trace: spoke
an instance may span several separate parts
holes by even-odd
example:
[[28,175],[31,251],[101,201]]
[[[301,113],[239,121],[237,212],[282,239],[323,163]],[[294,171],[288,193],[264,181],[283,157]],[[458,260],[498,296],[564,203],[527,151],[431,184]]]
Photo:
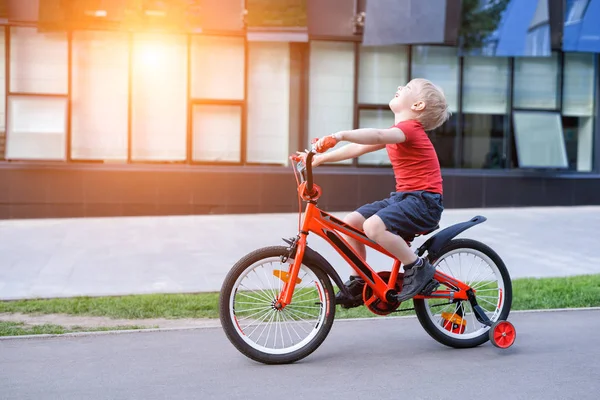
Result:
[[268,309],[271,307],[266,307],[262,306],[264,307],[259,307],[244,309],[236,309],[236,314],[239,313],[243,313],[251,311],[259,310],[263,310]]
[[286,318],[283,312],[282,311],[281,316],[282,322],[286,325],[284,325],[288,334],[288,336],[290,340],[290,345],[293,345],[294,343],[291,333],[288,326]]
[[[277,332],[279,325],[279,316],[280,312],[279,311],[275,313],[275,323],[274,321],[275,328],[274,341],[273,348],[277,348],[276,341],[277,343]],[[282,344],[283,346],[283,343]]]
[[[267,304],[269,304],[275,299],[267,299],[263,297],[256,297],[252,296],[245,292],[241,292],[239,291],[238,290],[237,295],[243,296],[256,300],[260,302],[267,302]],[[255,293],[253,292],[252,292],[253,294]]]
[[[298,333],[294,327],[294,325],[295,321],[292,319],[287,317],[286,313],[285,315],[285,309],[283,313],[282,312],[282,316],[286,321],[290,321],[291,323],[290,325],[292,329],[295,333],[298,338],[298,339],[302,340],[302,338]],[[292,342],[293,344],[293,339]],[[289,333],[289,330],[288,331]]]
[[[471,287],[477,287],[477,285],[484,281],[491,275],[495,274],[493,270],[490,270],[490,271],[484,278],[480,280],[475,283],[472,284]],[[483,286],[485,286],[484,284]]]
[[316,303],[321,303],[321,301],[316,297],[312,299],[301,300],[299,301],[294,300],[289,304],[307,303],[313,302]]
[[491,289],[476,289],[477,292],[496,291],[498,291],[501,289],[497,288],[493,288]]
[[[308,321],[303,318],[299,316],[292,310],[288,310],[286,309],[293,317],[297,318],[297,319],[293,321],[298,322],[309,323]],[[307,335],[309,332],[305,330],[301,323],[298,324]],[[312,323],[309,324],[312,326]]]
[[292,311],[296,311],[294,312],[302,314],[309,316],[316,318],[318,318],[312,314],[306,312],[301,310],[299,310],[292,308]]
[[469,279],[469,281],[464,283],[466,283],[472,287],[472,282],[473,282],[480,276],[482,272],[480,268],[481,264],[486,262],[484,260],[480,258],[479,259],[478,263],[477,261],[476,267],[474,271],[475,274],[474,274],[473,278]]
[[[259,324],[254,328],[254,330],[247,335],[248,337],[252,336],[252,335],[266,320],[269,316],[272,310],[269,310],[269,311],[265,313],[263,318],[261,319]],[[249,324],[248,326],[250,326]]]
[[305,305],[298,305],[294,303],[295,304],[291,304],[287,306],[290,307],[294,308],[293,309],[297,308],[314,309],[320,309],[321,307],[321,303],[317,303],[320,305],[309,306]]
[[[253,314],[249,315],[246,317],[238,319],[238,323],[246,320],[249,318],[251,318],[257,314],[261,314],[261,318],[264,315],[268,314],[271,310],[268,310],[264,311],[258,311]],[[246,328],[255,323],[257,322],[255,321],[260,321],[260,317],[258,317],[258,318],[254,320],[246,326]]]
[[[444,261],[447,267],[449,272],[452,277],[456,278],[456,274],[454,274],[454,273],[450,267],[448,262],[446,257],[444,260]],[[453,255],[450,257],[452,258],[455,256]]]
[[283,332],[283,327],[280,325],[284,322],[282,322],[281,312],[279,312],[278,315],[278,323],[280,331],[281,340],[282,344],[282,348],[286,347],[285,346]]
[[246,286],[242,283],[240,283],[240,287],[247,289],[247,291],[238,291],[238,293],[243,294],[245,294],[249,292],[265,300],[269,301],[269,302],[273,300],[269,295],[264,289],[257,289],[259,290],[252,289]]
[[[497,309],[497,305],[485,299],[480,299],[483,301],[493,306],[494,308],[495,311]],[[488,310],[486,309],[486,311],[490,311]]]
[[470,278],[473,266],[475,263],[477,259],[477,257],[473,254],[474,259],[471,263],[464,283],[468,285],[471,280]]
[[[262,279],[256,271],[256,269],[255,267],[252,271],[257,278],[260,283],[263,286],[259,289],[261,289],[261,291],[266,291],[267,287],[267,286],[262,280]],[[264,272],[264,268],[263,266],[263,270]],[[262,268],[262,265],[261,266]]]
[[[276,312],[274,309],[271,317],[267,323],[265,327],[259,336],[259,338],[263,336],[262,335],[267,327],[269,328],[267,332],[267,336],[265,341],[264,346],[267,347],[267,344],[272,325],[271,325],[273,320],[274,320],[276,313]],[[258,344],[258,339],[257,342]]]
[[[273,287],[272,283],[272,279],[268,279],[270,278],[268,277],[265,270],[263,268],[263,273],[269,285],[269,286],[270,291],[275,299],[277,296]],[[273,270],[272,262],[268,263],[271,265],[271,272],[272,274]]]

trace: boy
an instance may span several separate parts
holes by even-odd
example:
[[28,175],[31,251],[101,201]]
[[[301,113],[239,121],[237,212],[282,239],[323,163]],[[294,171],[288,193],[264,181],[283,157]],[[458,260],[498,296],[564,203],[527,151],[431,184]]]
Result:
[[[400,302],[408,300],[420,292],[433,278],[435,269],[426,259],[417,257],[402,237],[433,230],[439,223],[443,209],[442,197],[443,193],[440,167],[436,152],[426,132],[441,126],[450,116],[444,93],[436,86],[426,79],[413,79],[405,87],[399,87],[389,105],[395,116],[395,125],[387,129],[361,129],[338,132],[332,135],[336,142],[347,141],[352,143],[331,152],[315,155],[312,166],[354,158],[366,153],[386,148],[393,168],[396,182],[396,192],[392,192],[390,197],[361,207],[345,217],[344,222],[364,231],[367,236],[395,256],[403,264],[405,273],[402,289],[397,298]],[[351,276],[346,285],[354,297],[348,298],[339,292],[336,297],[336,302],[347,308],[361,305],[364,282],[359,276]],[[346,236],[348,241],[362,258],[366,259],[365,245]],[[316,145],[318,150],[322,149],[326,138],[321,138]]]

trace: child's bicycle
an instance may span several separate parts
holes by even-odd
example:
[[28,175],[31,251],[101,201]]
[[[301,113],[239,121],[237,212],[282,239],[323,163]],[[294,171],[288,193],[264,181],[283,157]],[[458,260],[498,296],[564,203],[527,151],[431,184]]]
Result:
[[[322,190],[313,182],[312,161],[315,152],[314,145],[304,164],[299,156],[290,156],[298,185],[299,207],[301,198],[307,203],[302,224],[296,237],[285,241],[289,245],[262,248],[251,252],[236,263],[225,278],[220,295],[220,320],[227,337],[238,350],[251,359],[268,364],[292,363],[306,357],[319,347],[331,329],[335,314],[335,295],[331,280],[346,294],[351,297],[336,270],[318,253],[307,246],[307,237],[310,231],[327,241],[350,265],[365,282],[363,293],[364,306],[377,315],[386,315],[398,311],[400,304],[394,296],[401,291],[403,275],[400,271],[400,262],[363,233],[318,208],[317,202]],[[498,348],[508,348],[514,343],[516,335],[514,326],[506,320],[510,311],[512,299],[512,285],[506,266],[497,253],[485,244],[469,239],[453,239],[460,233],[486,220],[483,216],[477,216],[470,220],[447,227],[430,238],[415,251],[420,257],[427,253],[427,258],[436,268],[435,280],[413,299],[414,309],[420,323],[430,336],[445,345],[457,348],[468,348],[480,345],[489,340]],[[349,245],[339,233],[349,236],[394,259],[391,271],[375,272]],[[404,238],[410,244],[414,237]]]

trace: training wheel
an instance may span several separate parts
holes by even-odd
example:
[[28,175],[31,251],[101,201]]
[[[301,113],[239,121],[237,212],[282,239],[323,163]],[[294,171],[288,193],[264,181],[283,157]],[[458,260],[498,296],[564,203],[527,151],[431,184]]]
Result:
[[491,327],[489,333],[489,338],[493,345],[496,347],[504,349],[508,348],[514,344],[516,337],[516,331],[514,327],[510,322],[501,320],[494,323]]

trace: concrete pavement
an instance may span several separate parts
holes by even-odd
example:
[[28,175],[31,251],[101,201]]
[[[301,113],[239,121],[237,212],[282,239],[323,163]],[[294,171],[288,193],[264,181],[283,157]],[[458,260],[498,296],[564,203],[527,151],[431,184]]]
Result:
[[489,342],[477,348],[460,350],[448,348],[431,339],[424,331],[416,318],[397,319],[381,318],[357,321],[336,320],[327,339],[313,354],[293,365],[267,366],[253,362],[234,349],[220,328],[182,331],[155,332],[79,337],[38,338],[0,341],[0,399],[129,399],[245,399],[266,399],[275,398],[298,399],[393,398],[426,399],[484,398],[490,400],[597,399],[600,391],[600,343],[597,339],[600,328],[600,310],[512,313],[509,318],[515,325],[518,334],[515,344],[507,350],[496,349]]
[[[222,215],[35,220],[0,220],[0,299],[9,299],[87,295],[109,295],[178,292],[218,291],[227,272],[236,261],[247,253],[259,247],[284,244],[281,238],[294,236],[297,232],[297,214],[256,214],[252,215]],[[506,263],[512,278],[560,276],[600,273],[600,207],[550,207],[546,208],[461,209],[445,210],[441,223],[442,228],[481,215],[487,216],[488,221],[464,232],[459,236],[480,240],[495,249]],[[309,245],[324,255],[344,278],[351,272],[340,256],[321,239],[309,235]],[[390,269],[391,259],[370,251],[368,261],[379,270]],[[415,245],[422,243],[426,238],[417,238]],[[346,212],[335,212],[335,216],[342,217]]]

